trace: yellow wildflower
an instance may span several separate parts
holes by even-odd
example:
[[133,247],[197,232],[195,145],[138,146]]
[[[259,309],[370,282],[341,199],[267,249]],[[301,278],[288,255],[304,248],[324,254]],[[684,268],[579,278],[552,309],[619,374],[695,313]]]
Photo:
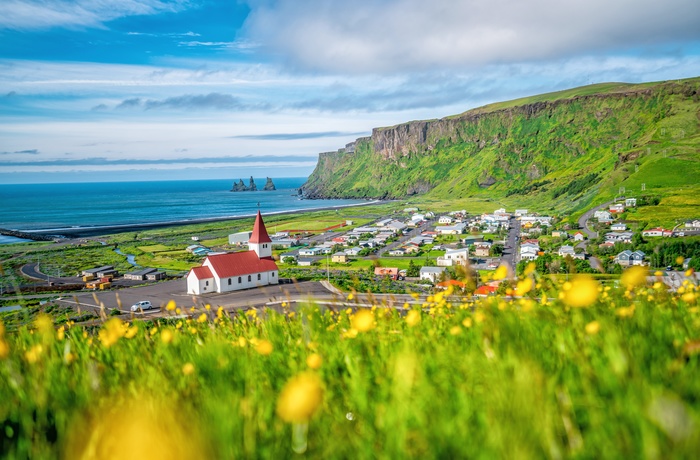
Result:
[[107,321],[99,332],[99,338],[104,347],[108,348],[118,341],[122,337],[125,335],[125,328],[123,322],[118,318],[112,318],[108,321]]
[[692,268],[690,268],[685,272],[685,276],[687,277],[691,277],[693,275],[694,271]]
[[3,339],[1,335],[0,336],[0,360],[6,358],[9,354],[9,346],[5,340]]
[[594,335],[598,333],[600,329],[600,325],[598,321],[592,321],[587,324],[586,323],[585,329],[586,333],[590,335]]
[[533,284],[533,282],[531,278],[527,277],[522,280],[518,281],[516,289],[518,295],[524,295],[532,290]]
[[59,342],[60,341],[64,340],[65,336],[65,326],[60,326],[62,327],[59,327],[56,333],[56,338]]
[[413,327],[419,324],[421,320],[421,314],[419,310],[410,310],[407,314],[405,320],[408,326]]
[[241,337],[238,338],[238,346],[242,348],[246,346],[247,345],[247,341],[246,338],[241,336]]
[[260,354],[264,356],[267,356],[271,354],[273,350],[273,346],[271,342],[265,339],[264,339],[257,341],[256,347],[256,351]]
[[496,270],[494,273],[493,278],[495,280],[500,280],[506,278],[508,274],[508,269],[506,265],[500,265]]
[[684,261],[684,257],[682,256],[678,256],[676,259],[676,264],[681,265],[682,265]]
[[317,353],[312,353],[307,357],[306,362],[307,366],[312,369],[316,370],[320,368],[323,362],[322,356]]
[[347,299],[349,301],[353,300],[354,299],[354,295],[355,294],[352,293],[348,294]]
[[563,287],[563,300],[566,305],[573,307],[585,307],[594,303],[598,297],[599,293],[599,283],[591,277],[586,275],[579,275],[570,282],[565,283]]
[[186,376],[191,375],[193,372],[194,374],[195,369],[194,365],[192,363],[188,362],[189,363],[184,364],[182,370],[183,374]]
[[25,353],[25,359],[31,364],[33,364],[37,362],[39,358],[43,351],[43,349],[42,345],[38,344],[36,344],[29,350]]
[[632,306],[628,307],[621,307],[616,310],[616,315],[623,318],[626,317],[630,317],[634,314],[635,308],[633,304]]
[[343,337],[346,338],[353,338],[357,337],[358,333],[358,330],[353,328],[351,328],[351,329],[343,333]]
[[371,311],[363,309],[358,311],[352,318],[352,327],[359,332],[367,332],[375,327],[375,319],[373,314]]
[[202,313],[198,318],[197,320],[199,323],[203,323],[207,321],[207,315],[206,313]]
[[644,267],[640,266],[634,266],[624,271],[621,278],[621,284],[630,291],[635,287],[640,286],[646,284],[646,278],[648,274],[648,270]]
[[454,325],[450,330],[450,334],[454,336],[461,334],[462,330],[462,328],[458,325]]
[[177,307],[176,308],[176,303],[174,300],[170,300],[167,304],[166,306],[166,310],[169,311],[174,311]]
[[135,326],[132,326],[128,328],[124,335],[127,339],[131,339],[132,338],[137,334],[138,330],[139,329]]
[[682,300],[688,303],[692,303],[694,302],[696,298],[696,294],[695,294],[692,292],[686,292],[686,293],[682,295]]
[[161,340],[164,344],[168,344],[172,342],[173,338],[173,332],[169,329],[163,329],[161,333]]
[[533,262],[529,262],[524,271],[524,275],[526,276],[532,274],[536,269],[536,264]]
[[303,373],[292,378],[286,383],[279,396],[277,403],[277,413],[280,418],[286,422],[297,423],[302,423],[307,421],[316,411],[322,403],[323,397],[323,391],[319,377],[312,373]]
[[472,319],[468,317],[469,318],[465,318],[462,322],[462,325],[466,328],[471,328],[473,324],[473,323]]

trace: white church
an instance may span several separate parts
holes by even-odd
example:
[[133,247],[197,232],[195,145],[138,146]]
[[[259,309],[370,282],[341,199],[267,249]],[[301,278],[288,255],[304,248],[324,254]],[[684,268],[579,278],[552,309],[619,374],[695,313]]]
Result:
[[187,276],[187,293],[195,295],[226,292],[274,284],[278,284],[278,268],[272,257],[272,242],[267,232],[261,215],[258,211],[251,236],[248,242],[249,251],[215,255],[211,255],[206,258],[200,267],[192,268]]

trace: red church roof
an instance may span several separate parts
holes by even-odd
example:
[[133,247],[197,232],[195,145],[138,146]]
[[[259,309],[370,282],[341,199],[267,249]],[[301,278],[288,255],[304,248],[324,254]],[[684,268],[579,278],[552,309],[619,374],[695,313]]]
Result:
[[208,266],[201,266],[200,267],[196,267],[191,269],[197,279],[208,279],[213,278],[213,276]]
[[258,211],[251,236],[250,235],[249,243],[259,244],[260,243],[270,243],[272,242],[268,234],[263,221],[260,211]]
[[[213,270],[219,278],[227,278],[232,277],[278,270],[276,263],[270,259],[259,259],[257,254],[253,251],[242,252],[213,255],[207,257]],[[267,236],[263,225],[263,234]]]

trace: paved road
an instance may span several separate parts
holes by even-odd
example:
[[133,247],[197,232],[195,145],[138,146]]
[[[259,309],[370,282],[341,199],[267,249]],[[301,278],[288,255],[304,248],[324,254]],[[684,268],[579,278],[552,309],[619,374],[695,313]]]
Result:
[[506,239],[506,243],[504,248],[504,252],[501,258],[501,264],[505,264],[509,267],[510,275],[515,276],[515,270],[518,260],[518,245],[521,228],[520,222],[515,217],[511,217],[510,222],[510,226],[508,235]]
[[[578,225],[583,231],[587,235],[588,239],[593,239],[598,237],[597,232],[593,231],[588,225],[589,221],[595,213],[597,211],[603,208],[606,208],[615,201],[611,201],[602,204],[591,209],[585,212],[578,220]],[[585,249],[586,244],[583,242],[576,246],[581,247]],[[583,246],[580,245],[583,244]]]
[[[64,296],[56,302],[83,311],[99,311],[103,304],[106,311],[116,308],[126,314],[130,314],[130,306],[141,300],[150,300],[156,309],[137,314],[145,318],[171,316],[172,312],[167,312],[164,307],[172,299],[186,314],[192,306],[200,308],[209,303],[214,308],[221,306],[228,311],[271,305],[278,305],[282,302],[294,302],[317,301],[344,305],[348,303],[344,294],[340,295],[326,288],[322,282],[311,281],[298,283],[274,285],[239,291],[217,294],[209,294],[201,296],[186,295],[186,282],[183,278],[147,286],[120,290],[100,291]],[[423,302],[422,298],[417,300],[406,294],[358,294],[352,302],[367,305],[384,305],[392,307],[400,307],[407,303]]]

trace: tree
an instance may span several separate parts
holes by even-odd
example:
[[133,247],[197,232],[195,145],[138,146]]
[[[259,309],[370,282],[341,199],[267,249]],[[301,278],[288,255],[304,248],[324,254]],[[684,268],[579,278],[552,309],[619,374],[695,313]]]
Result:
[[418,277],[420,273],[420,268],[412,261],[414,260],[410,260],[409,263],[406,276],[411,277]]

